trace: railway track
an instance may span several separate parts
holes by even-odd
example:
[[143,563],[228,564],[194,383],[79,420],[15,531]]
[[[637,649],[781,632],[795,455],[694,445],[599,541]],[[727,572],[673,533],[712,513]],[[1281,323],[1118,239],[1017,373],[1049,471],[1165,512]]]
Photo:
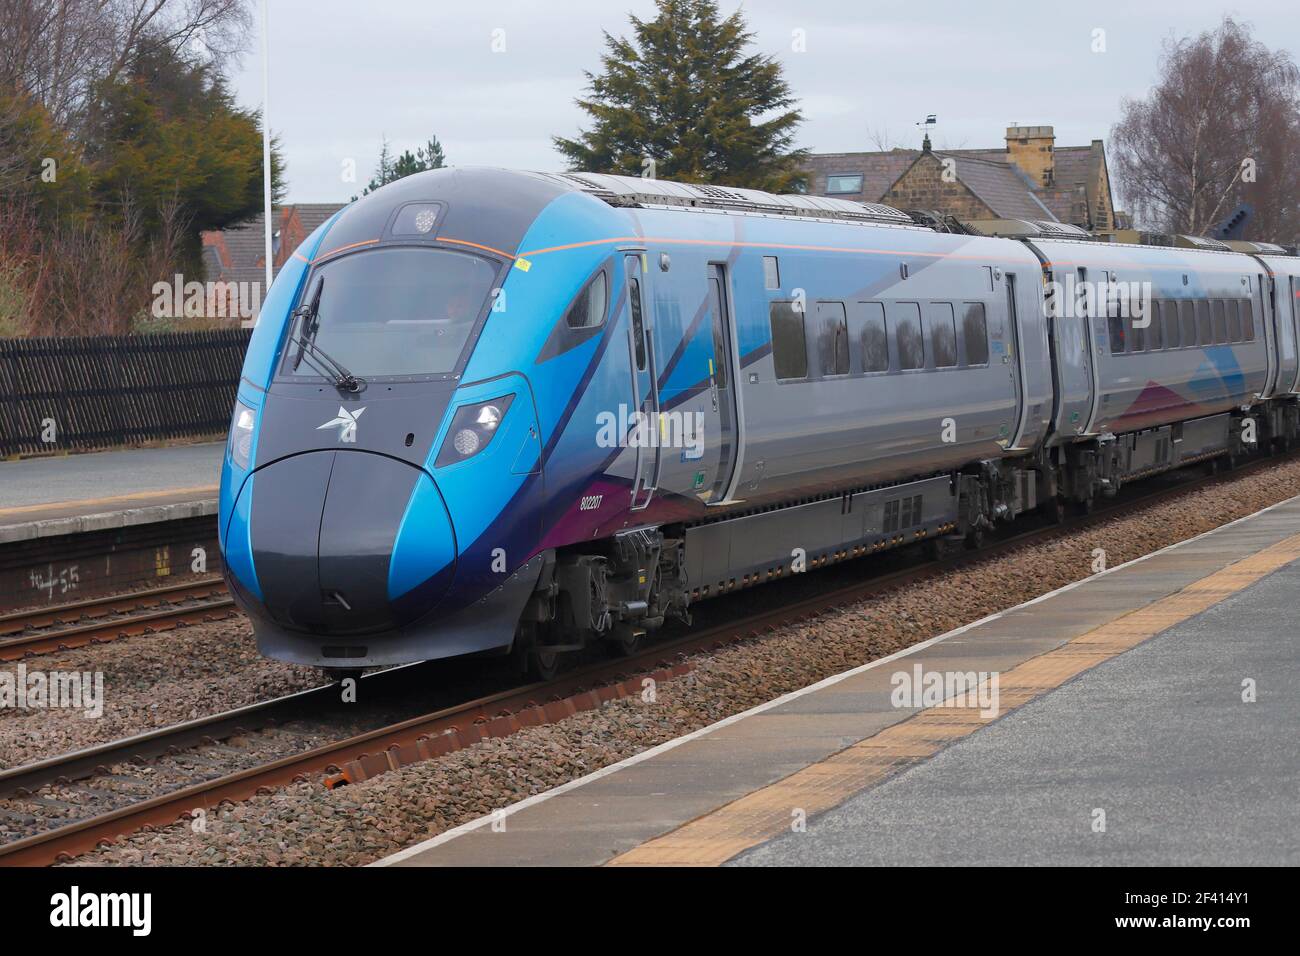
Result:
[[[0,772],[0,821],[15,814],[3,806],[25,800],[70,802],[41,795],[53,787],[94,795],[98,779],[121,783],[123,765],[149,765],[164,755],[195,754],[201,774],[165,792],[148,794],[0,845],[1,865],[40,865],[60,862],[147,827],[171,824],[194,809],[246,798],[305,777],[322,774],[331,787],[353,783],[406,764],[444,754],[487,738],[508,736],[521,728],[555,720],[639,692],[646,677],[661,681],[690,672],[689,656],[765,634],[894,589],[975,564],[985,563],[1020,548],[1100,524],[1285,460],[1279,457],[1255,460],[1231,472],[1184,480],[1169,486],[1169,475],[1091,513],[1011,531],[977,551],[963,551],[849,583],[729,622],[687,631],[629,657],[584,664],[550,681],[503,688],[410,717],[325,740],[286,728],[295,721],[338,713],[339,687],[331,685]],[[430,666],[422,663],[363,676],[359,689],[362,700],[428,686]],[[238,757],[239,741],[265,734],[287,738],[289,745],[275,756],[221,772],[221,756]]]
[[12,661],[31,656],[170,629],[180,625],[202,623],[235,614],[235,607],[221,578],[206,578],[134,593],[0,615],[0,661]]

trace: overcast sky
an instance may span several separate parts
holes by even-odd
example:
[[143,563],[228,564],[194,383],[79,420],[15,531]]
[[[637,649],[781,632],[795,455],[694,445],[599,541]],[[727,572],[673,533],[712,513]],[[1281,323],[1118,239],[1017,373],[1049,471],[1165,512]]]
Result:
[[[758,49],[778,57],[805,115],[798,143],[820,153],[874,148],[872,132],[887,130],[892,145],[919,146],[918,120],[936,112],[935,147],[998,147],[1009,124],[1055,126],[1058,145],[1077,145],[1108,136],[1123,96],[1143,96],[1154,81],[1162,40],[1213,28],[1226,11],[1254,25],[1258,37],[1273,47],[1300,52],[1300,24],[1295,0],[1255,0],[1234,4],[1204,0],[1055,2],[810,0],[749,0],[742,5]],[[565,168],[550,136],[573,136],[586,117],[572,102],[585,91],[584,69],[598,71],[603,31],[629,36],[628,12],[652,17],[654,0],[371,0],[270,0],[270,126],[284,146],[291,202],[346,201],[368,182],[385,135],[397,150],[421,145],[432,132],[442,140],[448,163],[553,170]],[[257,109],[262,101],[262,58],[255,48],[235,72],[234,85],[240,104]],[[356,162],[356,184],[342,178],[348,160]],[[806,52],[794,52],[795,31],[804,31]],[[1093,52],[1096,30],[1104,30],[1104,52]],[[738,4],[720,0],[724,14]]]

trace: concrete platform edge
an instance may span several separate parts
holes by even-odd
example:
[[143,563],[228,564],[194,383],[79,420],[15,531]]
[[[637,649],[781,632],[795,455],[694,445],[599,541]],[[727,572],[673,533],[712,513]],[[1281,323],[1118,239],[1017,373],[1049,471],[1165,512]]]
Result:
[[0,526],[0,545],[35,539],[85,533],[213,515],[218,511],[218,499],[207,499],[74,516],[45,519]]

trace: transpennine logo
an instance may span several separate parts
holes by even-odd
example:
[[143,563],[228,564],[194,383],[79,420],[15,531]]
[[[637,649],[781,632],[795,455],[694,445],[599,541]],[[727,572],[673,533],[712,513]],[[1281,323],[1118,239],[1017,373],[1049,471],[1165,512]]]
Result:
[[339,440],[344,443],[356,443],[357,420],[364,411],[364,407],[358,408],[351,412],[340,406],[337,417],[317,427],[317,431],[335,427],[340,427]]

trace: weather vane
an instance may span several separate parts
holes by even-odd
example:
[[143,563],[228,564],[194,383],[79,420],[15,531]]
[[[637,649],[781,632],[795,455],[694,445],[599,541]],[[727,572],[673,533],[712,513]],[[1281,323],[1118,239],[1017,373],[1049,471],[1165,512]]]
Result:
[[937,118],[936,114],[928,114],[923,122],[917,122],[917,126],[923,128],[924,135],[924,139],[928,141],[931,133],[937,122]]

